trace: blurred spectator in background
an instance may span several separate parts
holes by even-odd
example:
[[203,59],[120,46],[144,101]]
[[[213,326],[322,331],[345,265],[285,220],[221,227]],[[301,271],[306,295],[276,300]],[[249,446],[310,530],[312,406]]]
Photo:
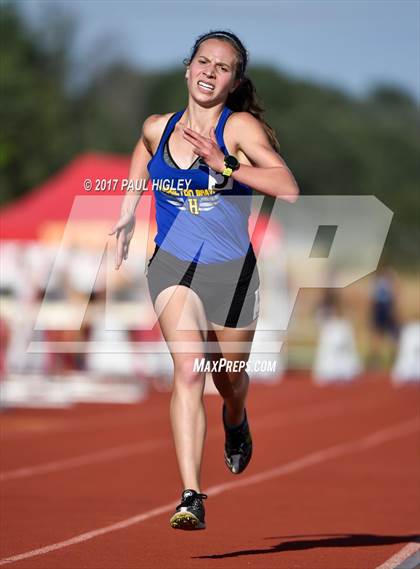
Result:
[[355,337],[353,324],[344,314],[338,288],[326,288],[316,312],[316,317],[319,327],[319,336],[312,371],[312,376],[315,383],[320,386],[332,383],[347,383],[358,377],[362,371],[362,364],[358,352]]
[[370,368],[381,367],[389,367],[395,356],[395,352],[398,339],[400,326],[397,315],[397,306],[398,287],[396,273],[389,266],[385,266],[378,269],[374,277],[370,300],[370,315],[371,339],[368,363]]
[[6,354],[10,338],[10,328],[8,323],[5,319],[0,317],[0,376],[4,375],[6,368]]
[[316,309],[315,317],[319,325],[323,322],[336,315],[341,314],[341,307],[340,305],[338,289],[333,287],[323,289],[321,300],[319,304]]

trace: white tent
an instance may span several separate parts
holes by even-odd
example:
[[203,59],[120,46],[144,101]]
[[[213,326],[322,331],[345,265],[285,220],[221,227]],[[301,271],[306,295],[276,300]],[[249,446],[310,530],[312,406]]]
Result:
[[413,322],[406,325],[402,330],[399,342],[397,358],[392,371],[391,376],[393,383],[398,384],[415,381],[420,383],[420,322]]
[[313,369],[313,376],[315,383],[320,385],[337,381],[351,381],[362,372],[362,365],[357,351],[352,324],[347,319],[336,317],[331,317],[322,324]]

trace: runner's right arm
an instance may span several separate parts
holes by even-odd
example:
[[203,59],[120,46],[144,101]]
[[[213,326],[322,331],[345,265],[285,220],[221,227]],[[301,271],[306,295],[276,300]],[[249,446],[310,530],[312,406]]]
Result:
[[[135,147],[132,155],[129,173],[129,181],[134,180],[134,188],[136,188],[136,181],[145,180],[140,186],[145,189],[149,177],[147,165],[153,155],[153,142],[155,138],[155,133],[160,117],[159,115],[152,115],[144,121],[141,136]],[[140,198],[144,189],[127,192],[123,200],[121,208],[121,216],[125,214],[134,214]]]
[[[133,180],[133,187],[136,188],[136,181],[144,180],[140,187],[145,188],[149,178],[147,165],[153,155],[154,149],[154,142],[158,133],[161,121],[161,115],[151,115],[144,122],[141,136],[136,145],[132,155],[129,173],[129,181]],[[144,189],[129,191],[128,190],[122,201],[120,217],[108,235],[116,234],[117,244],[115,262],[115,268],[117,271],[123,260],[127,259],[129,246],[135,227],[135,211]]]

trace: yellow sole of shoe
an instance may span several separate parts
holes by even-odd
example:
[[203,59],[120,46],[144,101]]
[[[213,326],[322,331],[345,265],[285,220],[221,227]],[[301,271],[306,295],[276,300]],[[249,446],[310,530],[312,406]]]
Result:
[[188,512],[176,512],[170,520],[170,525],[175,529],[190,530],[194,530],[205,529],[205,525],[194,515]]

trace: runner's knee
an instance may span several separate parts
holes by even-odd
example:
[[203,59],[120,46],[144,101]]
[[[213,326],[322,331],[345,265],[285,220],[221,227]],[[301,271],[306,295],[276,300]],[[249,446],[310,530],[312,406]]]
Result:
[[179,356],[174,358],[174,365],[175,387],[192,387],[204,381],[205,375],[201,363],[203,361],[204,355],[199,353],[195,354],[190,354]]
[[244,383],[249,379],[246,370],[246,361],[239,359],[237,360],[219,360],[213,371],[213,379],[227,382],[234,388],[241,388]]

